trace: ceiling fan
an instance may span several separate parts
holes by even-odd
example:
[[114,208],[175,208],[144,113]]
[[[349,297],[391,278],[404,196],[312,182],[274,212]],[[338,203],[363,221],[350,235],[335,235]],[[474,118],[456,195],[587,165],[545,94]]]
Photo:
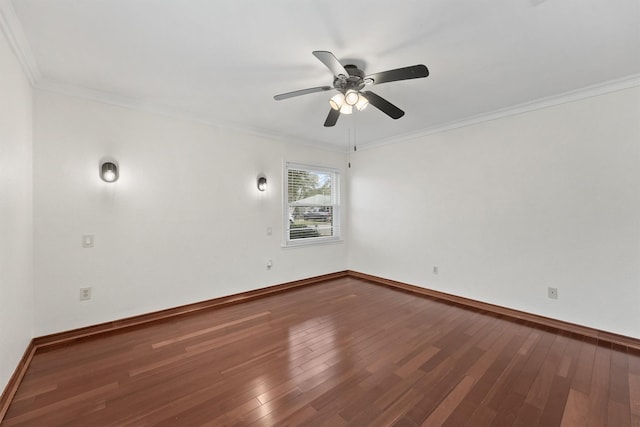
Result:
[[281,100],[302,95],[336,89],[339,93],[333,96],[329,101],[331,108],[324,124],[325,127],[330,127],[335,125],[341,113],[346,114],[351,114],[354,108],[359,111],[364,109],[369,103],[395,120],[405,115],[404,111],[400,109],[385,99],[373,92],[363,89],[367,86],[395,81],[427,77],[430,73],[425,65],[415,65],[367,75],[355,65],[348,64],[343,66],[340,62],[330,51],[314,51],[313,54],[334,74],[333,86],[323,86],[305,89],[274,95],[274,100]]

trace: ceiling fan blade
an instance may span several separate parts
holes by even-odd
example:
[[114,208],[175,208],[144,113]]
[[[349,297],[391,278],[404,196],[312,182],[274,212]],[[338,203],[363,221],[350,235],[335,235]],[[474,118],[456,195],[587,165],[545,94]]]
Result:
[[317,57],[333,74],[334,76],[338,77],[342,74],[346,79],[349,75],[344,67],[332,53],[327,51],[313,51],[313,55]]
[[333,89],[332,87],[328,86],[324,86],[318,87],[294,91],[276,95],[274,97],[275,100],[281,100],[312,93],[327,91]]
[[331,108],[329,113],[325,121],[324,126],[327,127],[331,127],[335,125],[340,115],[340,111],[335,109]]
[[389,116],[394,119],[399,119],[405,114],[404,111],[395,106],[385,99],[374,93],[370,91],[364,91],[363,94],[370,104],[377,108]]
[[372,84],[380,84],[388,82],[426,77],[429,75],[429,71],[425,65],[420,64],[412,66],[381,72],[365,76],[365,82],[368,78],[373,80]]

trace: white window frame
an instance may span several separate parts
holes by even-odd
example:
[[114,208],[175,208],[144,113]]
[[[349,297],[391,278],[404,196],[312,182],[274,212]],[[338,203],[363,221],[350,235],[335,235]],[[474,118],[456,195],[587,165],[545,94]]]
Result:
[[[337,242],[341,242],[341,232],[340,221],[341,217],[340,188],[340,170],[335,168],[297,163],[289,162],[285,162],[284,168],[283,215],[283,228],[284,232],[283,247],[292,247],[314,245]],[[320,207],[331,206],[332,220],[331,226],[332,236],[309,237],[303,238],[291,239],[290,228],[290,216],[292,209],[295,205],[289,203],[288,199],[289,189],[289,169],[329,174],[331,174],[331,205],[321,204],[317,205],[311,204],[306,204],[303,206],[316,206]]]

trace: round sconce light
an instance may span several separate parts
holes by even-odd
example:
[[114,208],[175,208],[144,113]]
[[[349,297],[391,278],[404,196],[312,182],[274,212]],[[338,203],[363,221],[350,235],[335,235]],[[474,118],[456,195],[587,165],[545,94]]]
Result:
[[103,181],[111,183],[117,181],[119,177],[119,173],[118,166],[115,162],[111,161],[106,161],[101,164],[100,169],[100,177]]
[[259,176],[257,182],[257,187],[259,191],[265,191],[267,187],[267,180],[265,176]]

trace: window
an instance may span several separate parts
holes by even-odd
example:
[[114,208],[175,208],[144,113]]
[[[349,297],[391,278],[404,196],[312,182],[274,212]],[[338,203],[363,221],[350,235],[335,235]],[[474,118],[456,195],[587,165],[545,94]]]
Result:
[[285,178],[285,246],[291,246],[339,240],[340,236],[340,219],[339,174],[338,170],[320,167],[290,163],[286,163]]

